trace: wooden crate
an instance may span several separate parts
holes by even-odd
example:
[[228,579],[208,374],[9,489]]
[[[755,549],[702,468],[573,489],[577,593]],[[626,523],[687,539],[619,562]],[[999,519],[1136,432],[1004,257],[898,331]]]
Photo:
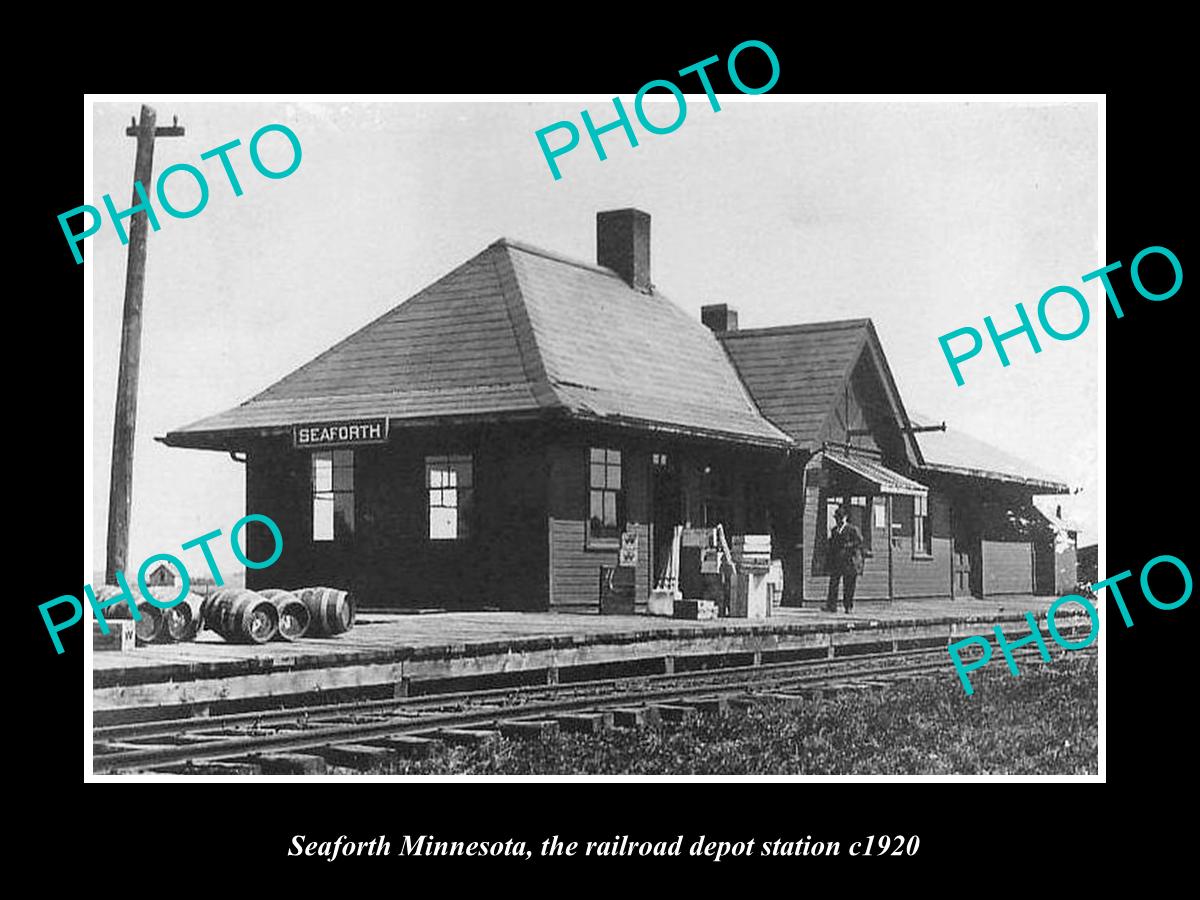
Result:
[[718,605],[715,601],[707,600],[688,600],[675,600],[673,606],[673,614],[675,618],[698,620],[714,620],[718,618]]
[[600,614],[605,615],[633,615],[635,604],[636,570],[630,567],[605,565],[600,567]]
[[136,623],[131,619],[108,621],[109,634],[105,635],[101,631],[100,624],[93,620],[93,650],[98,651],[114,651],[125,652],[134,650],[136,645]]

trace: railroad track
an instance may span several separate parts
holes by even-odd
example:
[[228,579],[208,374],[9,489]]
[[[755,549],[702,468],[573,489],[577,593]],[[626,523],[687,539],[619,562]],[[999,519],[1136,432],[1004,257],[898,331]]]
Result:
[[[566,683],[292,708],[109,726],[93,729],[93,771],[99,774],[125,771],[311,773],[323,770],[326,763],[367,770],[398,756],[427,756],[446,743],[485,743],[491,740],[540,738],[559,731],[598,732],[608,728],[687,722],[703,714],[717,714],[758,702],[798,702],[817,693],[868,690],[910,679],[954,672],[943,647],[668,674],[635,676]],[[1015,657],[1024,666],[1044,663],[1033,648]]]

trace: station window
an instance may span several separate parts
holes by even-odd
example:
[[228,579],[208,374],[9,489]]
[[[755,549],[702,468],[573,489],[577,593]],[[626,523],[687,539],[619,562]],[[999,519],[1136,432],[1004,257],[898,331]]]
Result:
[[624,520],[624,494],[622,478],[622,459],[620,450],[601,448],[589,448],[589,514],[586,540],[590,543],[605,543],[617,541],[620,537]]
[[471,456],[439,456],[426,458],[426,481],[428,493],[429,535],[430,540],[461,540],[470,536],[470,516],[473,503],[473,465]]
[[352,538],[355,524],[354,491],[354,452],[350,450],[333,450],[329,451],[317,451],[312,454],[312,541],[317,542],[340,541]]
[[887,499],[883,496],[877,496],[873,498],[873,529],[883,530],[887,530]]
[[928,514],[928,495],[918,495],[913,498],[913,556],[932,556],[931,531]]

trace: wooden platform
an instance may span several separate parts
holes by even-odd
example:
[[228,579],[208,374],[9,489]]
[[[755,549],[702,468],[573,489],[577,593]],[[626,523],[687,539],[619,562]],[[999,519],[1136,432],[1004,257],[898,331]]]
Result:
[[[836,655],[863,644],[892,648],[911,642],[944,643],[974,634],[990,634],[994,624],[1013,624],[1005,631],[1015,637],[1023,632],[1026,609],[1043,619],[1051,597],[1015,597],[1005,601],[860,603],[851,615],[811,609],[782,609],[766,620],[685,621],[650,617],[544,613],[464,612],[417,615],[364,613],[352,631],[335,638],[251,646],[232,645],[207,632],[192,643],[141,646],[130,652],[97,653],[93,657],[93,709],[97,724],[140,718],[280,705],[287,698],[312,699],[328,693],[364,692],[371,697],[404,694],[426,683],[468,678],[504,683],[504,677],[556,681],[565,670],[641,663],[645,670],[670,671],[675,664],[697,668],[709,657],[745,656],[744,664],[813,655]],[[1079,608],[1067,606],[1060,615],[1062,627]]]

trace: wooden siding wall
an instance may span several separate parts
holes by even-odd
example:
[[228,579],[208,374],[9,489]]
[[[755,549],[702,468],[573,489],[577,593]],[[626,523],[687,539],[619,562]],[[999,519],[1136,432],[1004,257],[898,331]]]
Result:
[[[704,468],[725,473],[729,493],[720,499],[730,514],[724,523],[728,537],[752,527],[764,533],[777,510],[777,498],[783,489],[782,454],[701,442],[659,438],[628,431],[565,431],[551,442],[547,451],[549,501],[548,522],[551,605],[555,608],[598,610],[600,566],[617,564],[618,550],[587,548],[585,538],[587,510],[587,464],[589,447],[605,447],[621,450],[627,528],[638,536],[639,549],[636,576],[636,603],[642,608],[653,586],[652,555],[653,492],[652,453],[665,453],[671,458],[682,494],[682,523],[702,525],[706,490]],[[756,501],[762,508],[751,511],[748,505]]]
[[[819,439],[882,452],[886,462],[888,456],[898,461],[905,458],[904,439],[897,426],[884,388],[874,367],[865,351],[855,365],[846,389],[836,395],[824,428],[820,431]],[[866,433],[849,434],[853,431]]]
[[[953,547],[950,525],[949,503],[946,497],[931,491],[929,495],[929,525],[931,529],[931,542],[932,558],[913,556],[913,536],[909,528],[909,534],[893,537],[893,586],[895,599],[938,598],[950,599],[951,593],[951,570]],[[893,500],[895,511],[906,503],[900,498]],[[912,501],[907,500],[909,509]]]
[[[910,522],[906,535],[894,531],[889,543],[889,528],[875,528],[873,511],[868,507],[871,536],[872,555],[865,560],[864,569],[856,585],[855,599],[874,600],[889,599],[950,598],[952,546],[948,498],[935,492],[930,492],[930,517],[932,558],[913,557],[913,539]],[[829,581],[824,556],[825,541],[818,539],[818,528],[825,524],[821,521],[822,486],[828,477],[819,464],[808,468],[804,509],[804,600],[809,607],[823,603],[828,593]],[[887,498],[888,523],[897,522],[906,501],[901,498]],[[889,595],[889,553],[892,570],[891,591]]]
[[1054,542],[1052,538],[1043,537],[1032,542],[1033,560],[1033,578],[1034,592],[1039,595],[1051,595],[1055,593],[1056,585],[1056,564]]
[[[836,396],[825,428],[820,435],[821,439],[841,443],[848,443],[853,446],[877,451],[881,450],[873,428],[878,428],[878,416],[871,405],[880,402],[874,397],[880,391],[874,385],[874,375],[868,376],[861,362],[856,368],[854,374],[847,384],[847,389]],[[868,431],[868,433],[850,434],[849,431]]]
[[[824,527],[821,517],[821,487],[810,483],[806,488],[804,520],[805,559],[804,598],[810,606],[822,603],[827,596],[830,579],[828,575],[824,551],[826,542],[818,539],[818,528]],[[856,582],[855,599],[889,599],[888,566],[889,562],[886,529],[876,529],[872,528],[872,555],[865,559],[863,572]]]
[[[246,514],[264,514],[277,523],[283,538],[283,548],[280,558],[268,569],[245,569],[245,585],[253,590],[274,587],[300,587],[320,584],[315,579],[320,570],[308,549],[310,534],[310,464],[308,455],[295,452],[288,442],[261,443],[247,453],[246,472]],[[245,531],[247,556],[254,560],[265,560],[273,552],[271,533],[260,523],[252,523]]]
[[[248,587],[327,585],[356,591],[362,604],[379,607],[408,607],[542,609],[548,608],[544,453],[540,437],[527,429],[498,428],[469,430],[393,429],[389,444],[355,448],[355,533],[348,542],[312,542],[311,537],[310,452],[293,450],[289,445],[263,446],[250,452],[247,467],[247,509],[267,513],[279,524],[285,540],[283,555],[270,569],[247,572]],[[431,541],[428,537],[428,497],[425,485],[425,456],[471,454],[474,466],[474,512],[470,537],[460,541]],[[270,534],[261,528],[267,551],[251,558],[263,558],[270,550]]]
[[1034,590],[1036,594],[1043,595],[1060,596],[1074,592],[1077,580],[1076,542],[1066,540],[1056,541],[1053,535],[1045,535],[1033,541],[1034,567]]
[[1002,594],[1033,594],[1033,549],[1029,542],[1007,542],[983,540],[982,545],[983,579],[983,592],[985,597]]
[[569,439],[553,443],[547,451],[549,482],[549,603],[554,608],[583,608],[598,612],[600,568],[605,565],[616,566],[618,559],[618,550],[586,547],[588,452],[592,445],[622,450],[622,482],[625,493],[626,528],[638,536],[638,557],[635,600],[639,604],[645,604],[650,588],[650,451],[620,437],[598,437],[591,439]]

